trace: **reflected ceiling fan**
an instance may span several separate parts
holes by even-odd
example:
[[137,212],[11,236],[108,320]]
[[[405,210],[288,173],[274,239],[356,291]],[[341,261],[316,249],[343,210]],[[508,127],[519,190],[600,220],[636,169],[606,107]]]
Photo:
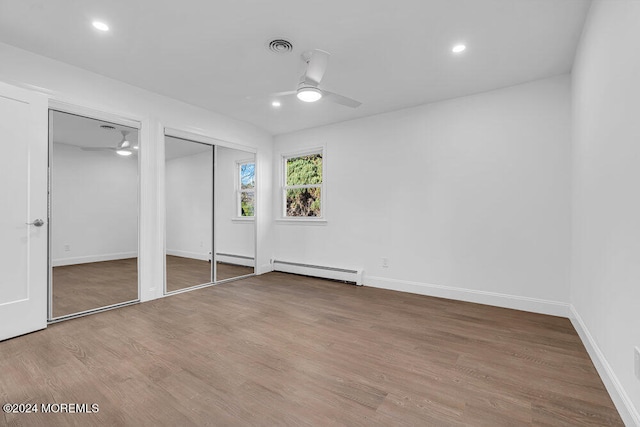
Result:
[[303,102],[315,102],[321,99],[325,99],[332,102],[352,108],[358,108],[362,103],[345,96],[328,91],[319,87],[327,67],[330,55],[328,52],[318,49],[305,52],[300,56],[305,65],[305,70],[300,79],[300,81],[296,90],[276,93],[269,95],[277,98],[294,95]]
[[82,150],[87,151],[114,151],[118,154],[124,156],[129,156],[133,154],[139,148],[137,144],[134,145],[126,138],[131,131],[121,130],[122,138],[120,142],[114,147],[81,147]]

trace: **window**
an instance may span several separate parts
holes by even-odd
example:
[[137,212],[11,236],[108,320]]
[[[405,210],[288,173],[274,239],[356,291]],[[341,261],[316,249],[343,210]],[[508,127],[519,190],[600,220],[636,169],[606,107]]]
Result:
[[323,180],[323,150],[316,150],[311,152],[287,156],[283,156],[283,167],[284,171],[283,176],[283,214],[284,218],[309,217],[321,218],[323,214],[322,202]]
[[237,163],[237,217],[241,217],[245,218],[250,217],[254,217],[255,211],[255,185],[256,181],[255,176],[255,161],[243,161]]

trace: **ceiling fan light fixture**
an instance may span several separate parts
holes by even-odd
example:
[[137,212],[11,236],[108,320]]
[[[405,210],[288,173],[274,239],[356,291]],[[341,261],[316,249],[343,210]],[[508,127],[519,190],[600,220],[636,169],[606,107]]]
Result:
[[310,103],[318,101],[322,98],[322,93],[319,89],[312,87],[303,87],[298,90],[296,95],[298,99],[304,102]]
[[109,26],[103,22],[99,21],[93,21],[92,23],[93,27],[100,31],[106,32],[109,31]]
[[457,44],[452,48],[452,52],[455,53],[460,53],[466,50],[466,45],[462,44]]
[[118,155],[125,156],[129,156],[133,154],[133,153],[131,150],[127,149],[120,149],[116,150],[116,152]]

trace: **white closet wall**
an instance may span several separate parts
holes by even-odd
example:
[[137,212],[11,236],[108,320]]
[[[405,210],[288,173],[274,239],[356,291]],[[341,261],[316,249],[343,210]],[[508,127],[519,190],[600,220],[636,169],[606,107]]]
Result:
[[138,248],[138,193],[137,156],[123,157],[112,151],[83,151],[79,147],[55,143],[53,151],[51,181],[52,196],[51,200],[52,260],[53,266],[112,260],[136,257]]
[[212,214],[213,180],[212,176],[213,168],[213,147],[208,151],[188,156],[171,159],[167,161],[165,170],[166,188],[166,242],[167,254],[184,257],[205,260],[209,260],[209,253],[212,249]]

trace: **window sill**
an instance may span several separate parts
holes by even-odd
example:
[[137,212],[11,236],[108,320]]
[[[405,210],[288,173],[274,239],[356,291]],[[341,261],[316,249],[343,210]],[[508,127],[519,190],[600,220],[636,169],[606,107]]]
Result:
[[237,223],[252,223],[255,221],[255,217],[232,217],[231,220],[232,222]]
[[313,218],[299,217],[297,218],[277,218],[275,221],[280,224],[292,225],[296,224],[297,225],[327,225],[327,220],[323,218]]

